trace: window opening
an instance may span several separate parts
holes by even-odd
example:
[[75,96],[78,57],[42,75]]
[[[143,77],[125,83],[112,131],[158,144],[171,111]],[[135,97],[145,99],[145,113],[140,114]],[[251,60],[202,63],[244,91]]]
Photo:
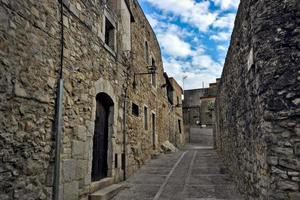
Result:
[[106,18],[105,19],[105,44],[109,46],[112,50],[115,50],[115,28],[110,21]]
[[148,109],[145,105],[144,110],[144,129],[147,130],[148,130]]
[[178,125],[179,133],[182,133],[181,126],[181,120],[178,120]]
[[133,103],[132,104],[132,114],[138,117],[139,115],[139,106],[137,104]]

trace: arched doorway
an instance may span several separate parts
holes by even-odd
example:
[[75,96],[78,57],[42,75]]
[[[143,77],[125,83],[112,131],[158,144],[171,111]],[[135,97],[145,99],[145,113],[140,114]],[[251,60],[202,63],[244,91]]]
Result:
[[108,163],[110,134],[109,133],[110,125],[112,124],[113,116],[113,108],[114,104],[112,99],[105,93],[99,93],[96,97],[96,114],[94,134],[93,141],[93,148],[92,171],[91,176],[92,181],[97,181],[108,176]]

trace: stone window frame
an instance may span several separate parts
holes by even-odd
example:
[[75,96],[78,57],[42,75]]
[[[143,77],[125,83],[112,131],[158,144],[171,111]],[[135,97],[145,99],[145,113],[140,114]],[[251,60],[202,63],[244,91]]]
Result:
[[[132,101],[131,104],[131,112],[132,116],[137,117],[141,116],[140,115],[140,106],[136,103]],[[137,106],[135,107],[139,110],[135,110],[133,106]],[[137,113],[133,112],[136,111],[137,111]]]
[[[149,130],[149,107],[148,106],[144,104],[144,108],[143,113],[144,114],[143,121],[144,130],[147,131]],[[145,109],[147,109],[147,114],[146,116],[145,114]],[[145,120],[145,115],[146,117],[146,118]],[[146,120],[147,119],[147,122]]]
[[[116,145],[114,139],[117,134],[118,120],[118,114],[119,106],[117,102],[119,102],[118,97],[111,83],[111,81],[105,79],[101,77],[101,78],[97,80],[94,84],[95,91],[93,92],[93,96],[95,96],[99,93],[105,93],[110,96],[114,103],[114,106],[111,112],[112,115],[110,116],[112,121],[109,126],[108,154],[107,160],[108,166],[108,178],[112,177],[116,177],[117,172],[115,168],[114,167],[114,154],[117,153],[116,149]],[[90,134],[87,140],[87,142],[89,146],[89,152],[93,151],[93,139],[95,123],[96,115],[96,98],[94,98],[93,102],[91,119],[89,134]],[[88,156],[88,171],[86,174],[85,179],[89,181],[88,182],[89,186],[95,188],[96,190],[100,189],[101,181],[92,182],[91,180],[92,162],[93,157],[92,156],[92,152]]]
[[149,43],[147,39],[145,39],[144,42],[144,56],[145,62],[148,67],[150,60],[151,55],[150,57],[149,47]]
[[99,0],[99,2],[101,5],[102,6],[109,8],[109,9],[114,11],[114,13],[116,9],[116,5],[118,0]]
[[[118,30],[121,31],[122,35],[121,34],[122,42],[120,42],[124,44],[124,39],[123,35],[127,35],[130,39],[125,41],[128,41],[128,48],[124,48],[123,44],[122,47],[122,51],[131,51],[132,49],[132,22],[134,21],[131,10],[129,3],[126,3],[126,0],[122,0],[122,2],[119,2],[119,14],[121,18],[121,20],[118,24]],[[124,18],[123,12],[125,12],[128,10],[129,18]],[[124,26],[124,22],[126,21],[125,19],[129,20],[129,22],[128,24]],[[126,31],[124,31],[124,27],[125,27]],[[125,11],[125,8],[127,10]],[[123,6],[125,7],[122,7]]]
[[182,134],[182,129],[183,125],[182,127],[183,123],[182,125],[182,119],[180,118],[179,117],[177,121],[178,123],[178,130],[179,134]]
[[[104,7],[103,17],[102,22],[102,29],[101,40],[103,41],[105,49],[109,52],[114,56],[116,56],[117,48],[117,25],[115,17],[108,11],[108,8]],[[108,20],[114,28],[114,44],[112,49],[108,44],[106,44],[105,40],[106,24],[106,20]]]
[[[152,88],[156,90],[157,88],[158,83],[157,78],[157,68],[155,74],[150,74],[150,83]],[[154,62],[157,63],[155,58],[152,52],[151,51],[150,61],[149,65],[152,65],[152,60],[156,61]],[[155,84],[153,84],[153,77],[155,77]],[[156,67],[158,68],[157,65]]]

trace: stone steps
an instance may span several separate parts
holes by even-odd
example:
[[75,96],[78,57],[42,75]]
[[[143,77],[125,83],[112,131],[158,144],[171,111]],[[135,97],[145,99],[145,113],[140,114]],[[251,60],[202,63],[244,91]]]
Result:
[[113,198],[119,191],[123,189],[123,185],[121,184],[114,184],[112,185],[111,185],[95,192],[89,196],[89,200],[109,200]]
[[114,184],[114,179],[111,177],[106,177],[108,178],[104,178],[99,181],[93,182],[92,183],[90,191],[90,193],[93,193],[100,190],[105,188],[113,184]]

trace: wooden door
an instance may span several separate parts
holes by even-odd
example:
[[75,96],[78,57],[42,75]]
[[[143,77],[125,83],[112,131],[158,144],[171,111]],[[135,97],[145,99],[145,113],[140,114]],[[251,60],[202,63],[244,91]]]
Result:
[[108,128],[109,110],[109,106],[104,104],[105,103],[98,100],[97,101],[96,114],[95,127],[93,141],[93,152],[92,173],[92,181],[97,181],[103,178],[107,177],[108,166],[107,162],[108,150]]

